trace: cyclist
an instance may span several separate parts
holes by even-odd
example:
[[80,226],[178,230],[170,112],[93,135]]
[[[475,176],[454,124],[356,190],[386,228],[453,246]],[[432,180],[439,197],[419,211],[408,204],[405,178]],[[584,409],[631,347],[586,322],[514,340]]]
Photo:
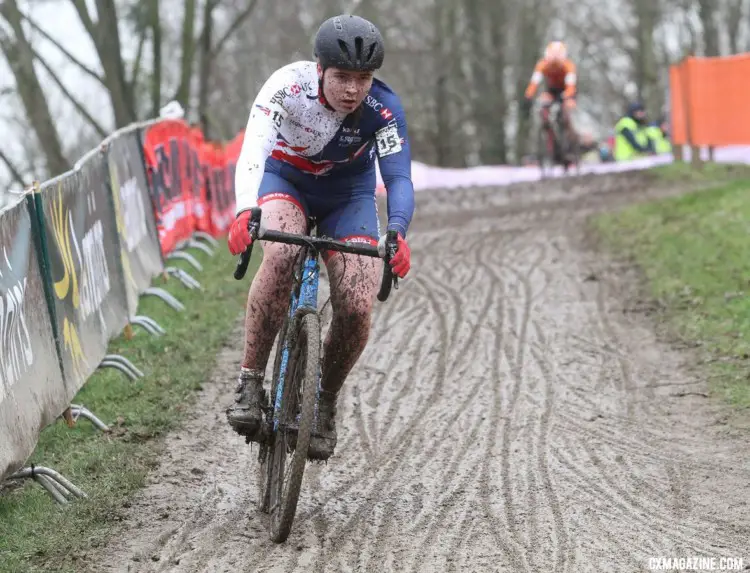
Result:
[[[396,276],[403,278],[410,270],[410,250],[405,238],[414,210],[410,149],[405,116],[399,97],[383,82],[372,77],[384,61],[384,42],[380,31],[370,22],[358,16],[342,15],[325,20],[315,36],[314,53],[317,61],[299,61],[280,68],[269,77],[253,102],[236,171],[236,219],[230,229],[228,242],[231,254],[238,255],[252,242],[247,229],[253,210],[261,207],[264,228],[304,235],[308,216],[316,216],[320,233],[336,239],[377,244],[381,241],[375,195],[376,185],[375,155],[387,193],[389,230],[398,231],[398,251],[390,263]],[[327,251],[322,255],[328,270],[333,316],[324,347],[317,428],[313,432],[309,456],[328,460],[336,444],[335,410],[338,392],[368,342],[372,306],[380,274],[376,258]],[[258,442],[264,374],[275,336],[283,322],[292,283],[292,269],[299,247],[271,242],[263,244],[264,256],[251,285],[247,303],[245,352],[234,405],[227,409],[228,422],[236,432]]]
[[549,118],[549,108],[555,103],[561,103],[564,123],[569,129],[572,137],[576,137],[570,118],[570,113],[576,106],[576,65],[567,57],[567,49],[564,43],[560,41],[553,41],[548,44],[545,50],[544,57],[537,62],[524,95],[523,107],[526,114],[530,112],[533,99],[540,83],[545,80],[546,89],[540,97],[542,103],[541,114],[543,125],[546,129],[550,129]]

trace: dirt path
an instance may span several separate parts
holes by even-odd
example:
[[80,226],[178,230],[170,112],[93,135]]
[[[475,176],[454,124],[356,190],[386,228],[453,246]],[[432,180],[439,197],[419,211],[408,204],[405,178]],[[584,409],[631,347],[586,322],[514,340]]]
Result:
[[256,452],[228,430],[223,415],[240,357],[240,337],[220,354],[215,374],[202,393],[201,406],[190,425],[167,440],[168,455],[130,511],[126,532],[88,564],[95,571],[181,572],[296,571],[409,571],[607,572],[647,571],[648,557],[724,556],[750,558],[750,452],[746,437],[725,424],[726,412],[703,397],[704,383],[691,377],[679,354],[660,344],[640,320],[629,321],[617,292],[618,269],[605,268],[579,245],[584,214],[634,197],[619,190],[625,178],[616,177],[420,195],[415,227],[410,236],[415,270],[387,304],[377,309],[371,342],[340,399],[339,446],[329,464],[308,466],[292,535],[284,546],[271,543],[255,508]]

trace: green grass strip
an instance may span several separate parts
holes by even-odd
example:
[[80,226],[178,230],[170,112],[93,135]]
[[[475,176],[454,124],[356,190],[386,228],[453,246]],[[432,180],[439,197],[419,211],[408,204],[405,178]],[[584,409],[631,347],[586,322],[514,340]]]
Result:
[[110,343],[110,351],[124,355],[147,375],[134,383],[117,370],[98,370],[74,399],[75,403],[83,404],[114,430],[108,435],[96,430],[90,422],[81,418],[73,429],[60,420],[43,431],[30,462],[56,469],[88,493],[88,500],[75,500],[65,508],[56,504],[41,486],[30,481],[0,494],[0,573],[18,573],[24,571],[75,571],[75,555],[104,544],[112,528],[122,517],[125,503],[145,482],[146,474],[156,465],[161,443],[158,438],[178,424],[194,401],[195,394],[210,374],[218,351],[231,333],[243,309],[252,275],[261,257],[255,252],[248,275],[241,282],[233,279],[234,261],[222,242],[212,258],[197,250],[190,251],[205,267],[200,273],[184,261],[175,263],[201,282],[202,291],[187,290],[176,278],[154,280],[154,286],[163,286],[187,306],[186,312],[178,313],[154,297],[141,298],[139,313],[153,317],[168,333],[159,339],[135,326],[136,336],[129,341],[121,337]]
[[[632,206],[618,212],[596,216],[591,222],[606,246],[634,261],[643,272],[649,295],[659,302],[671,334],[695,344],[709,355],[712,394],[719,395],[738,408],[750,407],[750,231],[750,179],[747,175],[747,169],[731,172],[720,166],[711,168],[720,179],[737,174],[746,176],[730,182],[708,183],[706,189],[681,196]],[[669,166],[656,175],[668,179],[694,179],[704,175],[689,173],[689,168]]]

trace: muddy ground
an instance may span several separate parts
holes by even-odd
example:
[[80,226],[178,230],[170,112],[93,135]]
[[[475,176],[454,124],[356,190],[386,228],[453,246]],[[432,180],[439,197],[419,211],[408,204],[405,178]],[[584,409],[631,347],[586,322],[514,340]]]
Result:
[[339,411],[339,446],[328,464],[308,465],[292,534],[283,546],[269,542],[262,516],[255,510],[257,453],[229,430],[224,416],[241,356],[241,333],[224,348],[191,422],[166,440],[166,456],[128,512],[125,528],[104,551],[89,555],[87,566],[96,572],[281,572],[302,571],[591,573],[647,571],[649,557],[742,557],[750,564],[750,450],[747,431],[727,423],[727,408],[706,398],[706,385],[684,352],[655,337],[652,318],[633,311],[633,271],[607,261],[586,246],[583,220],[594,211],[686,189],[658,187],[643,174],[625,174],[495,188],[420,193],[411,238],[414,270],[385,305],[378,303],[370,343],[343,390]]

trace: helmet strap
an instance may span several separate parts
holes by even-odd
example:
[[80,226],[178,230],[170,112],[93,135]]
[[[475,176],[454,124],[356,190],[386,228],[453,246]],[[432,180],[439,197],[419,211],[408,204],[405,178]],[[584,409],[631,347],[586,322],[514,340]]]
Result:
[[322,71],[321,76],[319,79],[319,88],[318,99],[324,106],[332,111],[336,111],[332,107],[328,102],[325,96],[324,91],[324,83],[323,81],[325,72],[327,68],[322,67]]

